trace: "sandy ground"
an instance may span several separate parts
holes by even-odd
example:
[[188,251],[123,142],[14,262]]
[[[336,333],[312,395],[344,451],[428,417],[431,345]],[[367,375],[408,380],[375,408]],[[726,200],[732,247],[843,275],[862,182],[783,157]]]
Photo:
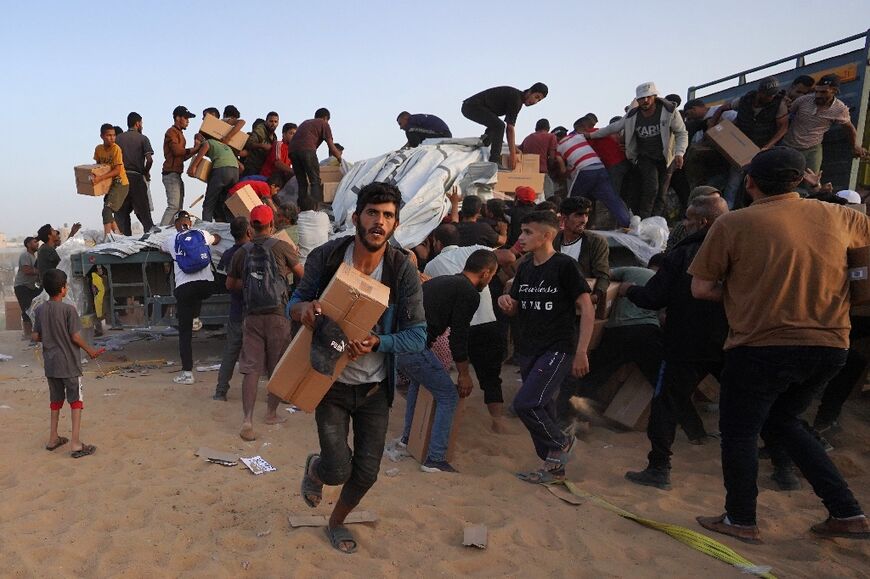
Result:
[[[519,421],[511,419],[507,435],[492,435],[479,390],[467,404],[455,466],[461,475],[422,474],[411,458],[397,464],[384,460],[380,479],[360,507],[378,513],[378,523],[353,526],[361,546],[351,557],[330,549],[320,528],[290,529],[287,514],[328,513],[338,491],[327,487],[324,503],[316,512],[306,508],[299,495],[300,473],[307,453],[317,447],[313,416],[296,412],[281,426],[257,426],[261,439],[247,444],[237,436],[241,415],[239,376],[234,377],[228,403],[211,401],[216,373],[200,373],[194,386],[173,385],[170,366],[137,378],[113,377],[97,379],[95,363],[86,365],[83,441],[97,445],[97,455],[73,461],[66,447],[50,453],[43,449],[48,435],[48,397],[42,366],[14,332],[1,332],[0,351],[15,358],[0,364],[0,452],[3,458],[0,480],[0,568],[3,576],[30,577],[202,577],[497,576],[556,577],[739,577],[741,573],[656,531],[639,526],[589,502],[575,507],[556,499],[545,489],[517,481],[512,472],[536,466],[530,441]],[[680,434],[675,448],[674,489],[668,492],[627,484],[622,474],[643,465],[648,446],[644,434],[597,428],[581,442],[567,473],[579,486],[637,514],[701,531],[693,517],[721,513],[724,498],[717,446],[693,447]],[[814,539],[808,526],[825,518],[824,508],[808,488],[792,493],[774,492],[768,480],[770,464],[761,463],[759,517],[765,545],[753,546],[716,536],[757,565],[770,565],[779,577],[867,577],[870,542]],[[870,504],[870,450],[868,431],[870,407],[866,398],[850,400],[833,456],[865,507]],[[256,476],[245,470],[206,463],[192,454],[202,445],[250,456],[260,454],[278,468],[277,472]],[[101,361],[103,371],[123,360],[178,360],[175,339],[135,343]],[[462,548],[463,526],[479,523],[489,526],[489,549]],[[198,336],[193,347],[200,361],[219,356],[222,341]],[[390,437],[399,435],[405,402],[398,397],[391,416]],[[519,382],[515,366],[505,366],[506,393],[513,394]],[[61,433],[69,435],[69,411],[66,405],[61,416]],[[263,385],[256,417],[261,420],[265,396]],[[396,466],[401,472],[388,478],[384,471]],[[714,428],[716,416],[707,414],[708,426]]]

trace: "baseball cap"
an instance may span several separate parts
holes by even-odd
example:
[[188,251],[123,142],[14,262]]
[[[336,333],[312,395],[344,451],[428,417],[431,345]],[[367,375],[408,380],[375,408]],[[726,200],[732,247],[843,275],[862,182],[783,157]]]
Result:
[[651,96],[656,96],[658,92],[657,88],[654,82],[646,82],[637,86],[636,91],[636,99],[644,98]]
[[764,78],[759,81],[758,91],[768,96],[772,96],[776,94],[779,90],[779,84],[777,79],[773,76],[769,76]]
[[835,74],[829,74],[822,76],[816,84],[816,86],[829,86],[833,88],[840,88],[840,82],[839,77]]
[[262,225],[272,223],[274,216],[272,209],[266,205],[260,205],[253,208],[250,215],[250,220],[252,224],[255,223]]
[[25,247],[32,241],[37,239],[36,237],[28,236],[24,239],[23,243]]
[[180,210],[175,214],[173,218],[173,222],[176,222],[181,219],[191,219],[191,215],[186,211],[184,210]]
[[806,162],[804,156],[795,150],[788,147],[779,146],[759,152],[752,160],[747,171],[751,177],[778,182],[788,182],[802,179],[806,168]]
[[537,194],[533,188],[528,186],[520,186],[515,189],[515,200],[521,202],[530,203],[534,203],[537,198]]
[[177,106],[173,111],[173,118],[178,117],[194,118],[197,116],[190,112],[186,107],[182,106]]
[[[842,190],[838,192],[837,191],[836,196],[844,200],[848,203],[853,204],[858,204],[862,203],[862,200],[860,194],[853,190]],[[25,239],[25,245],[27,242]]]
[[339,325],[325,314],[316,316],[312,337],[310,352],[310,362],[313,369],[322,374],[330,376],[334,373],[336,363],[345,352],[347,348],[349,340]]

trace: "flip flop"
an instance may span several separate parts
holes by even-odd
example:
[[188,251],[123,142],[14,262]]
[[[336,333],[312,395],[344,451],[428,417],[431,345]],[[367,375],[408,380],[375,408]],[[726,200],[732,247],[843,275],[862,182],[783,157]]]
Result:
[[52,445],[48,445],[44,448],[48,451],[53,451],[58,448],[68,443],[70,441],[65,437],[59,436],[56,442]]
[[305,465],[305,469],[301,484],[301,495],[306,505],[312,508],[316,508],[320,502],[316,503],[309,499],[309,495],[312,495],[322,499],[322,491],[323,485],[315,482],[312,479],[309,475],[311,465],[314,460],[320,458],[319,454],[314,453],[308,455]]
[[563,468],[552,471],[543,469],[539,469],[534,471],[514,473],[519,480],[533,484],[548,484],[563,480],[565,477]]
[[71,457],[76,459],[94,454],[97,448],[93,445],[85,445],[79,450],[71,452]]
[[[338,526],[334,528],[330,528],[327,524],[325,528],[325,532],[333,548],[345,554],[354,554],[357,550],[357,544],[356,540],[349,530],[344,526]],[[346,549],[341,548],[341,543],[352,543],[352,546]]]

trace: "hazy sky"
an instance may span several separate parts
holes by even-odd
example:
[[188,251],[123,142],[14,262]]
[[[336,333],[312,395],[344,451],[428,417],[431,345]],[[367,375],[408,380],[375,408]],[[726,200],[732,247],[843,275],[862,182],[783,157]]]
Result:
[[[76,195],[72,166],[90,162],[104,121],[126,127],[126,115],[133,110],[144,116],[144,131],[156,150],[152,187],[156,222],[165,208],[165,194],[160,178],[163,134],[172,123],[171,110],[181,103],[197,114],[186,134],[191,143],[203,107],[235,104],[249,124],[272,109],[278,111],[282,122],[303,122],[321,105],[331,109],[333,133],[350,161],[372,157],[402,145],[404,141],[394,119],[401,110],[439,114],[457,136],[478,136],[483,129],[460,116],[461,101],[480,90],[505,83],[522,89],[539,80],[549,85],[551,95],[539,105],[522,110],[517,125],[518,140],[531,131],[538,117],[569,126],[574,119],[592,110],[604,123],[630,101],[637,83],[655,80],[662,95],[673,92],[685,97],[687,87],[861,32],[870,22],[870,3],[866,0],[830,0],[826,2],[737,0],[715,5],[651,2],[590,3],[573,0],[554,2],[478,2],[443,0],[436,2],[199,2],[95,3],[55,1],[5,3],[0,30],[4,82],[0,102],[4,114],[0,154],[5,163],[0,191],[0,231],[12,236],[33,233],[42,224],[80,221],[87,227],[99,226],[102,199]],[[203,184],[186,177],[188,203],[205,190]]]

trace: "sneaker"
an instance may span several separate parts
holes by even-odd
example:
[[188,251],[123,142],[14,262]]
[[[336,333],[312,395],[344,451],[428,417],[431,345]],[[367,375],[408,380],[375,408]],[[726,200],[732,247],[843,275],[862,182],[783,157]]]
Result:
[[776,468],[770,478],[776,483],[779,491],[793,491],[801,489],[801,483],[790,466],[785,468]]
[[213,395],[212,399],[218,401],[228,401],[226,393],[218,392],[217,392]]
[[421,471],[428,473],[446,472],[451,473],[457,473],[458,471],[453,468],[447,461],[435,461],[428,459],[421,465]]
[[668,469],[660,469],[648,467],[642,471],[630,471],[625,473],[625,479],[636,484],[653,487],[663,490],[671,490],[670,478]]
[[834,450],[833,445],[817,430],[813,429],[811,431],[813,435],[827,453],[829,453]]
[[172,379],[175,384],[180,384],[191,385],[195,383],[192,371],[182,371],[179,375]]
[[197,332],[201,330],[203,326],[202,321],[198,318],[194,318],[192,326],[192,331]]

